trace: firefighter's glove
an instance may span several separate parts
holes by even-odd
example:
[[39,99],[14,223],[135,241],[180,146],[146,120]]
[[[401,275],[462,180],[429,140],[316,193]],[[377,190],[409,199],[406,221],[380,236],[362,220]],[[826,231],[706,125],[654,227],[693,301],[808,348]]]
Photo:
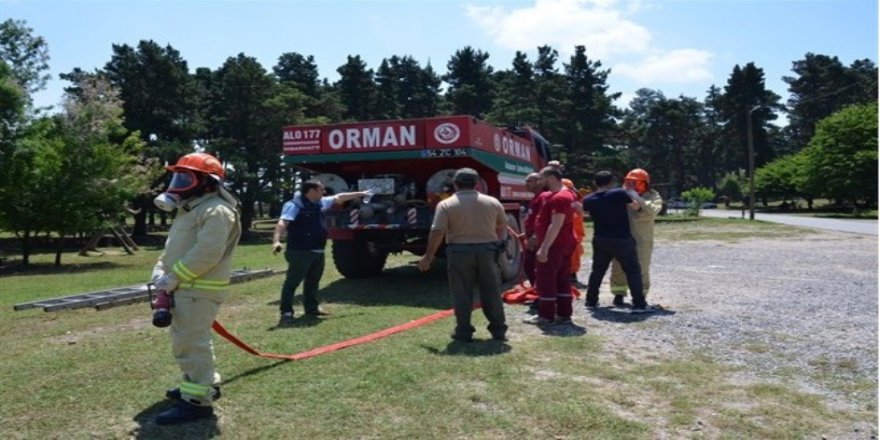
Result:
[[179,280],[172,274],[164,274],[156,280],[154,284],[158,290],[163,290],[170,293],[175,291],[179,284]]

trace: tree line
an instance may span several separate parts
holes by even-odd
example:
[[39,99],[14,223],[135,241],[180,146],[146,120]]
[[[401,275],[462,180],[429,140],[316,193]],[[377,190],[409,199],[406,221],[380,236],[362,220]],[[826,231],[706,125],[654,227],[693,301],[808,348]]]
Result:
[[[349,55],[336,70],[340,78],[333,82],[321,77],[313,56],[292,52],[282,53],[269,69],[244,52],[228,58],[219,68],[191,67],[175,47],[144,39],[136,45],[112,44],[104,67],[88,71],[78,68],[59,76],[69,82],[60,111],[54,114],[34,106],[31,95],[45,86],[49,58],[47,42],[22,21],[9,19],[0,26],[0,229],[17,233],[27,254],[28,239],[39,232],[64,237],[101,227],[131,214],[135,219],[134,236],[145,235],[153,214],[152,199],[165,182],[162,166],[195,149],[211,152],[229,166],[228,182],[243,202],[243,218],[246,229],[259,214],[260,201],[277,208],[290,189],[293,173],[281,160],[280,129],[287,125],[424,117],[465,113],[503,126],[530,125],[552,142],[554,155],[565,163],[572,178],[585,185],[596,170],[609,169],[621,175],[635,166],[650,170],[654,182],[672,196],[694,187],[708,187],[734,200],[742,196],[748,161],[748,126],[752,125],[755,156],[762,197],[807,198],[827,197],[859,204],[876,203],[876,132],[877,66],[867,58],[845,65],[835,56],[809,53],[792,63],[792,75],[783,78],[792,97],[786,102],[766,88],[764,71],[753,63],[733,66],[725,85],[712,85],[703,97],[666,97],[661,90],[641,89],[626,109],[614,104],[621,94],[608,90],[609,71],[581,45],[565,60],[552,46],[538,46],[535,60],[518,50],[507,70],[496,70],[488,64],[489,53],[467,46],[450,55],[444,75],[408,55],[391,55],[373,69],[358,55]],[[873,112],[875,129],[867,139],[847,139],[839,125],[858,125],[861,137],[870,133],[856,114]],[[859,178],[833,177],[836,164],[844,174],[859,170]],[[790,124],[782,128],[771,123],[784,113]],[[858,179],[874,179],[857,188],[846,183]]]

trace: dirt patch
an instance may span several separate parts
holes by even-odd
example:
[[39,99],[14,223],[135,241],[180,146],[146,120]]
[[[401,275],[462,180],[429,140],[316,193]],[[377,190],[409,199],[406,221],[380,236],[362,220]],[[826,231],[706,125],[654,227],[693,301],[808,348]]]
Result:
[[93,327],[85,330],[77,331],[67,331],[62,335],[55,336],[47,338],[49,343],[64,345],[73,345],[91,339],[101,338],[113,335],[120,332],[128,332],[134,330],[140,330],[148,328],[151,322],[144,318],[137,319],[130,319],[129,321],[110,326]]

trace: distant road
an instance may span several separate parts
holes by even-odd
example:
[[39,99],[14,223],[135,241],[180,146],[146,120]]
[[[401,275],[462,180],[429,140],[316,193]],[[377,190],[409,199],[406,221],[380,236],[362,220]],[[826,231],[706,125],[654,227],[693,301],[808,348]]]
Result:
[[[878,235],[878,220],[874,219],[838,219],[791,215],[783,214],[771,214],[755,212],[755,219],[758,220],[786,224],[796,226],[838,231],[869,235]],[[722,218],[742,218],[742,211],[738,210],[710,209],[700,210],[700,216]],[[748,218],[748,212],[745,213],[746,218]]]

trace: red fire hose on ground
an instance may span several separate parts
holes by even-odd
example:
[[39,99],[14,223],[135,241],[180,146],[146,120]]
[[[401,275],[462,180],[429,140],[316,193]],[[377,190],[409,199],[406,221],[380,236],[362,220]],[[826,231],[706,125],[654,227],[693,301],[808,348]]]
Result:
[[[514,286],[502,293],[502,298],[505,303],[512,304],[525,304],[537,300],[539,296],[533,285],[526,286],[526,279],[523,268],[523,260],[521,257],[518,279],[518,283]],[[509,233],[519,238],[521,249],[525,252],[527,245],[527,241],[525,237],[520,235],[512,228],[508,225]],[[580,298],[581,292],[572,285],[571,292],[574,298]]]
[[[228,331],[222,324],[215,320],[212,324],[212,329],[218,334],[246,352],[253,355],[265,358],[297,361],[339,350],[352,346],[374,341],[394,334],[427,324],[450,316],[454,314],[454,309],[447,309],[409,322],[366,335],[294,354],[284,355],[286,354],[265,353],[258,351]],[[538,298],[533,287],[525,287],[525,277],[522,270],[522,259],[520,259],[519,278],[519,284],[501,294],[506,303],[521,303]],[[525,249],[525,240],[512,228],[508,225],[509,233],[517,237],[523,250]],[[572,286],[572,292],[576,297],[580,297],[580,292]],[[476,309],[480,304],[475,304]]]
[[256,350],[231,333],[221,324],[215,320],[212,325],[212,328],[215,332],[243,350],[253,355],[266,358],[291,360],[292,361],[301,360],[360,344],[372,341],[439,320],[452,315],[454,310],[448,309],[396,326],[385,329],[377,332],[352,339],[320,347],[307,351],[295,354],[288,355],[269,353],[264,353]]

